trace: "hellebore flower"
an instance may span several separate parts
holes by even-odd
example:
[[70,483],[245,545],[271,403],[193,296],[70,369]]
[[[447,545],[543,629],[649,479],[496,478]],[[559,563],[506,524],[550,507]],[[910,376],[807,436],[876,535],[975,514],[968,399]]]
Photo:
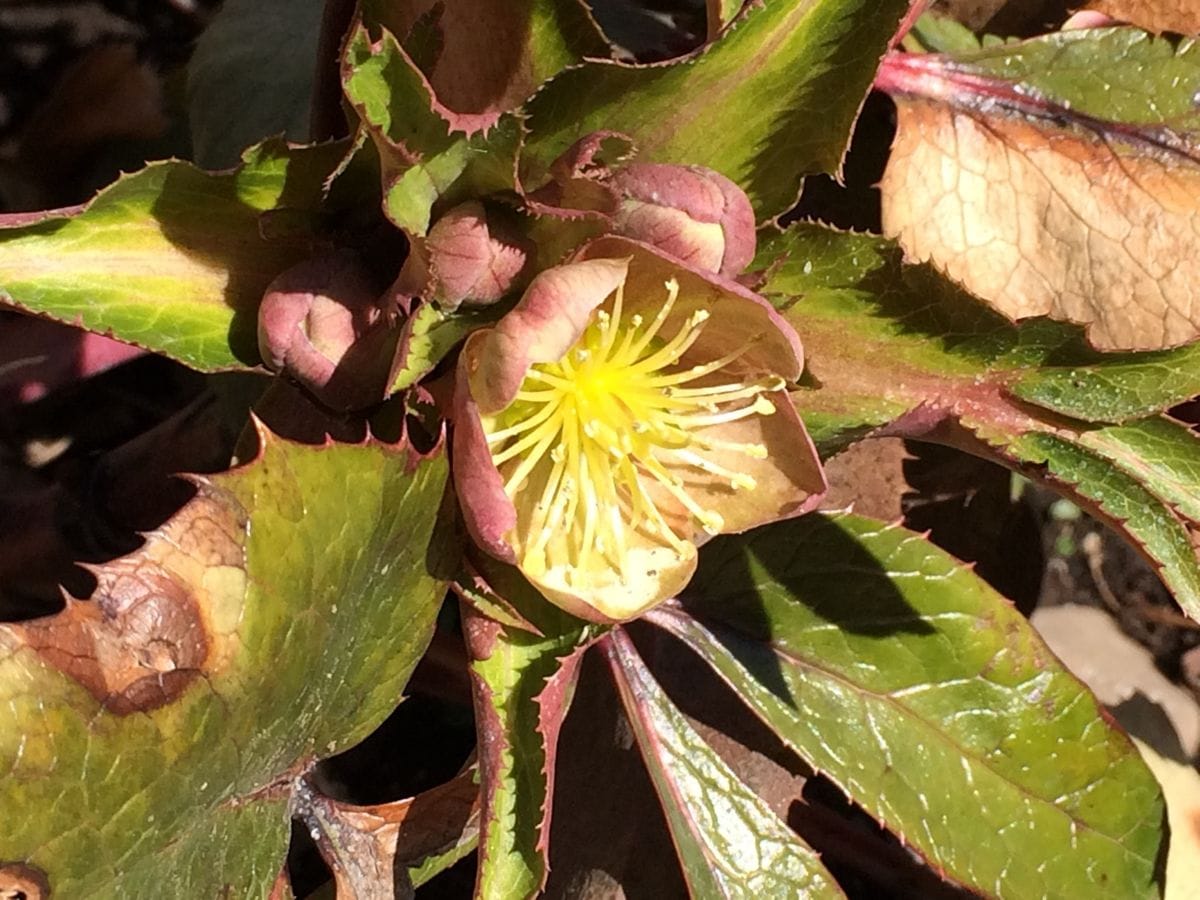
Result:
[[803,369],[799,338],[767,303],[736,283],[683,264],[646,245],[616,236],[595,241],[572,261],[537,275],[516,307],[495,326],[472,334],[460,355],[455,398],[454,471],[459,497],[471,535],[486,552],[516,565],[547,598],[573,614],[596,621],[626,621],[680,591],[695,570],[697,545],[718,532],[736,532],[811,509],[826,488],[819,461],[785,388]]

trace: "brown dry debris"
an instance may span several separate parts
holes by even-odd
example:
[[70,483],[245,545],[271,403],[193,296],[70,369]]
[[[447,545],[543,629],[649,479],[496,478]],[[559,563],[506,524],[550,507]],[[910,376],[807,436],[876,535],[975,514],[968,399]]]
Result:
[[31,866],[21,863],[0,863],[0,900],[45,900],[51,893],[49,882],[41,871]]
[[65,610],[57,615],[5,627],[17,640],[34,649],[47,662],[79,682],[101,705],[118,715],[155,709],[177,698],[200,674],[211,675],[227,666],[236,648],[236,629],[240,621],[246,582],[243,545],[245,529],[244,513],[233,498],[202,481],[198,495],[160,529],[151,533],[142,549],[95,570],[98,586],[90,601],[69,600]]

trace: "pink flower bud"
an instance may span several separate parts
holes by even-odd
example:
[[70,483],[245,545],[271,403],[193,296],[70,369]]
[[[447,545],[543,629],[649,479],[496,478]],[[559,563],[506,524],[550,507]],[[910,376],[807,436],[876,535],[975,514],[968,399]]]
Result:
[[383,399],[390,354],[387,347],[388,329],[376,301],[377,292],[357,256],[349,251],[339,251],[309,259],[283,272],[267,288],[258,313],[258,346],[265,365],[272,370],[288,374],[328,406],[338,409],[357,409]]
[[655,246],[681,260],[728,277],[739,275],[753,258],[756,250],[756,226],[753,208],[743,191],[733,182],[719,173],[705,167],[647,163],[633,163],[616,170],[608,183],[618,196],[618,204],[613,216],[616,232]]
[[528,242],[498,214],[488,212],[482,203],[471,201],[454,208],[439,219],[422,242],[415,243],[397,281],[397,291],[410,296],[420,295],[436,302],[445,309],[454,309],[463,304],[478,306],[493,303],[520,286],[519,282],[529,257]]

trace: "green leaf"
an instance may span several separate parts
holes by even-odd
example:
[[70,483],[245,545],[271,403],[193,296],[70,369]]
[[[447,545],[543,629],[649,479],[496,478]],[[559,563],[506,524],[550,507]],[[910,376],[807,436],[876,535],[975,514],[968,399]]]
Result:
[[1190,41],[1176,42],[1129,27],[1059,31],[1032,40],[988,45],[975,51],[955,54],[956,68],[986,77],[1023,84],[1030,92],[1073,111],[1105,121],[1154,126],[1168,126],[1179,132],[1194,132],[1200,124],[1200,115],[1192,99],[1200,87],[1200,45]]
[[979,38],[968,28],[949,15],[931,11],[921,15],[910,32],[903,41],[905,48],[917,52],[976,52],[981,46]]
[[775,732],[941,872],[992,897],[1158,897],[1156,863],[1165,840],[1161,791],[1128,739],[1108,724],[1091,693],[1061,666],[1018,612],[968,569],[916,534],[859,517],[814,515],[709,544],[682,609],[660,609],[650,619],[683,639],[713,667]]
[[716,39],[722,31],[734,21],[744,6],[744,0],[706,0],[708,35],[710,40]]
[[540,634],[495,622],[463,603],[464,628],[470,653],[479,746],[479,763],[483,799],[477,897],[532,898],[545,884],[558,733],[571,701],[583,652],[603,632],[550,606],[514,569],[496,564],[486,567],[488,581],[537,628]]
[[53,211],[38,221],[6,227],[0,216],[0,301],[152,350],[205,372],[252,367],[259,363],[256,334],[257,309],[265,286],[284,269],[308,256],[318,233],[323,180],[337,162],[341,145],[291,149],[277,141],[247,151],[242,167],[230,173],[205,173],[183,162],[156,163],[107,187],[81,211]]
[[661,689],[624,633],[617,629],[603,643],[627,717],[664,810],[689,891],[696,898],[753,898],[770,897],[837,898],[845,896],[814,852],[756,795],[700,737]]
[[633,138],[643,161],[703,165],[721,172],[745,188],[761,220],[775,216],[795,204],[803,175],[838,170],[855,120],[878,63],[908,6],[906,0],[770,0],[749,6],[743,17],[716,43],[672,64],[633,66],[594,60],[554,78],[527,106],[530,132],[521,160],[522,184],[533,189],[544,181],[550,163],[579,138],[598,130],[620,131]]
[[426,570],[445,538],[434,526],[448,470],[443,457],[421,458],[405,447],[376,444],[311,447],[286,443],[264,432],[261,456],[244,468],[199,483],[199,494],[136,553],[98,569],[99,589],[91,601],[71,602],[62,614],[0,629],[0,806],[33,814],[10,815],[0,833],[0,860],[24,860],[46,874],[55,897],[265,897],[283,863],[289,832],[288,800],[295,780],[317,760],[361,740],[389,714],[431,635],[445,585]]
[[198,39],[188,65],[188,108],[195,162],[208,169],[235,166],[245,148],[277,134],[297,143],[308,140],[314,78],[317,66],[317,48],[324,2],[317,0],[226,0]]
[[1200,394],[1200,344],[1192,344],[1172,350],[1136,353],[1096,355],[1092,361],[1077,365],[1041,367],[1021,374],[1009,386],[1015,396],[1053,411],[1088,421],[1122,422],[1164,410]]
[[490,129],[469,136],[456,128],[455,115],[438,104],[426,79],[391,33],[383,29],[377,41],[372,40],[366,27],[359,25],[350,36],[343,61],[344,90],[375,144],[380,157],[385,213],[394,224],[414,235],[427,232],[434,206],[515,188],[516,158],[521,138],[520,124],[510,115],[499,119]]
[[1123,426],[1113,426],[1084,432],[1079,439],[1080,444],[1097,452],[1134,477],[1164,503],[1174,508],[1195,522],[1200,524],[1200,436],[1184,425],[1164,417],[1154,417]]
[[961,425],[984,444],[971,448],[1084,500],[1132,541],[1155,564],[1185,610],[1200,616],[1200,563],[1191,536],[1200,531],[1200,442],[1179,425],[1155,416],[1105,428],[1092,423],[1153,414],[1192,397],[1200,383],[1200,352],[1194,347],[1148,353],[1099,353],[1083,343],[1078,328],[1037,318],[1015,326],[927,268],[903,265],[891,242],[864,235],[846,235],[807,224],[764,239],[758,262],[766,278],[761,290],[781,309],[805,341],[809,382],[791,396],[826,454],[882,427],[905,437],[959,440],[945,429]]
[[795,393],[798,408],[821,415],[837,430],[846,432],[925,405],[970,414],[1007,435],[1052,419],[1013,398],[1087,421],[1125,421],[1167,409],[1200,393],[1200,351],[1195,346],[1149,353],[1100,353],[1087,346],[1078,327],[1035,318],[1016,326],[928,267],[904,265],[895,243],[871,235],[845,234],[813,223],[801,223],[782,232],[763,230],[756,266],[766,279],[759,290],[783,311],[803,339],[813,388]]
[[[1114,525],[1129,536],[1156,565],[1161,578],[1180,605],[1192,617],[1200,620],[1200,529],[1195,519],[1188,525],[1172,507],[1170,496],[1193,508],[1200,497],[1196,482],[1178,482],[1182,473],[1193,472],[1200,461],[1195,447],[1188,448],[1185,456],[1176,441],[1164,441],[1161,431],[1170,425],[1145,429],[1113,429],[1116,433],[1091,438],[1099,453],[1068,439],[1051,434],[1031,432],[1014,441],[1004,450],[1021,461],[1045,466],[1048,478],[1068,486]],[[1131,459],[1126,455],[1131,443],[1134,451],[1151,454],[1146,460]],[[1150,486],[1158,487],[1167,497],[1156,494]]]
[[411,386],[426,375],[462,340],[474,330],[496,321],[502,314],[504,307],[462,308],[453,312],[445,312],[429,302],[417,308],[406,322],[401,336],[400,355],[391,389],[393,393]]

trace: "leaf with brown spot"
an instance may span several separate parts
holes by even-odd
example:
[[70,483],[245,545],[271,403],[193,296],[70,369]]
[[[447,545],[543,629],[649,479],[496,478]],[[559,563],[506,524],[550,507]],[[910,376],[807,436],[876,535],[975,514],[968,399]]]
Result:
[[897,236],[910,258],[931,262],[1012,320],[1042,315],[1086,325],[1091,343],[1102,349],[1157,349],[1186,343],[1200,337],[1200,307],[1192,288],[1200,277],[1200,143],[1200,117],[1192,100],[1200,86],[1200,46],[1153,38],[1132,28],[1066,32],[956,55],[892,55],[886,58],[876,85],[892,94],[898,104],[898,133],[883,181],[885,232]]
[[258,459],[232,472],[196,481],[198,494],[135,553],[97,569],[98,589],[90,601],[70,601],[63,614],[0,627],[0,808],[8,811],[0,835],[0,860],[16,861],[43,872],[53,896],[171,897],[266,896],[279,873],[288,840],[288,804],[298,778],[318,759],[361,740],[390,712],[430,637],[446,584],[435,574],[445,535],[435,525],[447,470],[440,452],[424,458],[405,446],[377,444],[306,446],[286,442],[262,430]]

